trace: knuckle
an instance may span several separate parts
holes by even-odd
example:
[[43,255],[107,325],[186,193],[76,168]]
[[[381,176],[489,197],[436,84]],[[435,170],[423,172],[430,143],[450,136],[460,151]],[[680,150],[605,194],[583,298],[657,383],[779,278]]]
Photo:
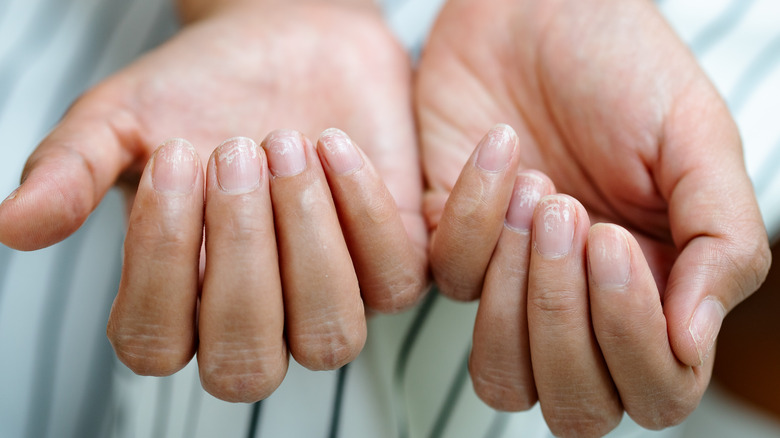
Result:
[[559,288],[543,287],[537,289],[534,293],[530,294],[528,299],[529,305],[542,313],[547,313],[555,315],[566,316],[576,314],[581,311],[581,302],[573,291],[575,288]]
[[416,304],[421,298],[425,291],[425,286],[424,275],[420,276],[411,274],[407,274],[399,277],[394,277],[383,286],[373,288],[369,286],[366,289],[373,292],[369,293],[364,293],[364,299],[369,308],[378,312],[388,314],[394,314],[410,308]]

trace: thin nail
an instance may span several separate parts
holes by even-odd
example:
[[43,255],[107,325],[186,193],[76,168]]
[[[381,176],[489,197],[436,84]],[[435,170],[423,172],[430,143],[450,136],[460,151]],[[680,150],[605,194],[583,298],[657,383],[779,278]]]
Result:
[[258,146],[253,140],[243,137],[237,137],[226,141],[218,147],[215,156],[215,163],[217,180],[221,189],[227,193],[236,194],[249,192],[258,187],[262,171],[262,164]]
[[154,188],[160,192],[174,194],[187,194],[193,190],[198,170],[198,158],[195,150],[190,143],[182,139],[172,139],[165,142],[154,154],[152,166],[152,180]]
[[497,172],[507,168],[517,144],[517,136],[513,129],[509,126],[504,124],[499,124],[492,128],[481,141],[479,145],[475,164],[481,169],[492,172]]
[[543,258],[550,259],[562,258],[568,254],[571,249],[574,234],[576,210],[571,200],[564,196],[554,195],[542,199],[540,203],[541,212],[535,215],[534,222],[534,232],[535,240],[534,245],[537,251]]
[[323,147],[325,161],[332,170],[338,174],[342,175],[359,169],[363,164],[363,160],[352,141],[345,133],[338,129],[334,128],[330,128],[321,134],[320,141]]
[[293,176],[301,173],[307,167],[306,158],[301,134],[295,131],[287,130],[279,130],[270,134],[262,144],[265,149],[268,157],[270,171],[274,176],[279,177]]
[[17,188],[11,192],[5,199],[3,202],[10,201],[16,198],[17,195],[20,189],[21,188]]
[[593,227],[594,237],[589,243],[588,249],[591,277],[595,284],[603,288],[614,288],[627,285],[630,277],[630,252],[628,242],[622,229],[614,225],[598,224]]
[[545,188],[545,183],[543,179],[532,173],[522,173],[517,176],[514,186],[513,193],[506,216],[505,223],[509,228],[519,232],[527,232],[531,229],[534,211],[542,195]]
[[725,309],[721,303],[715,297],[708,297],[701,302],[695,311],[689,327],[689,331],[695,343],[701,366],[708,358],[714,346],[724,318],[726,313]]

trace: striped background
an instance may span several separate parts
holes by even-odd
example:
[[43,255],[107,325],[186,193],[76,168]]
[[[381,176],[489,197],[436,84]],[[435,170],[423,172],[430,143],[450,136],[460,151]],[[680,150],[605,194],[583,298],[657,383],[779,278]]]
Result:
[[[82,230],[60,245],[33,253],[18,253],[0,245],[0,437],[83,437],[116,435],[122,437],[265,436],[340,437],[448,437],[549,436],[537,409],[514,415],[495,413],[476,399],[471,388],[465,363],[475,307],[443,300],[434,293],[413,312],[371,320],[369,344],[356,362],[336,372],[312,373],[294,364],[281,388],[269,400],[253,405],[231,405],[217,400],[201,391],[194,366],[168,379],[140,378],[115,362],[103,330],[118,279],[124,224],[118,195],[113,192]],[[173,34],[177,26],[168,0],[0,0],[0,195],[14,190],[25,158],[72,101],[85,89]],[[780,225],[780,60],[780,4],[777,0],[667,0],[657,2],[684,40],[688,42],[728,102],[743,132],[748,166],[771,234],[777,236]],[[390,23],[413,56],[420,53],[428,26],[442,1],[386,0],[383,5]],[[711,430],[729,437],[728,424],[752,428],[751,436],[779,436],[780,429],[772,429],[748,412],[739,417],[720,416],[723,427],[712,427],[719,402],[707,401],[686,426],[662,433],[671,436],[701,436],[700,418],[708,417]],[[614,435],[624,436],[646,435],[627,420]]]

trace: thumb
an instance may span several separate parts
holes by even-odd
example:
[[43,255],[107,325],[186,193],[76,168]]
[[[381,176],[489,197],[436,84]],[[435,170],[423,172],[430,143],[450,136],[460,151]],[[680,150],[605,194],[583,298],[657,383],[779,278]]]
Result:
[[75,232],[84,222],[116,180],[119,174],[133,162],[133,146],[142,144],[136,140],[138,130],[136,120],[129,111],[118,110],[113,106],[95,104],[96,99],[85,97],[70,109],[61,122],[41,143],[28,159],[23,172],[21,185],[0,204],[0,243],[19,250],[34,250],[55,244]]
[[675,244],[681,251],[671,271],[664,297],[664,312],[667,317],[670,338],[674,352],[679,360],[689,366],[701,366],[710,358],[725,315],[738,304],[758,289],[768,273],[771,257],[767,236],[750,180],[746,173],[737,129],[722,103],[709,105],[707,110],[696,112],[689,100],[678,104],[678,110],[687,115],[687,123],[670,123],[671,127],[666,133],[668,141],[666,173],[674,183],[669,186],[669,219]]

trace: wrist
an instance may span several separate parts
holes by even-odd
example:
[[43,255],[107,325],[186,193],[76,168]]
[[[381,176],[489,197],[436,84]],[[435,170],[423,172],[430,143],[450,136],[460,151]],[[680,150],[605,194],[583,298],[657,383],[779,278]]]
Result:
[[188,23],[202,19],[224,9],[238,7],[268,7],[282,5],[288,5],[308,3],[313,4],[318,4],[329,3],[335,6],[379,9],[376,0],[175,0],[176,6],[180,17],[183,23]]

